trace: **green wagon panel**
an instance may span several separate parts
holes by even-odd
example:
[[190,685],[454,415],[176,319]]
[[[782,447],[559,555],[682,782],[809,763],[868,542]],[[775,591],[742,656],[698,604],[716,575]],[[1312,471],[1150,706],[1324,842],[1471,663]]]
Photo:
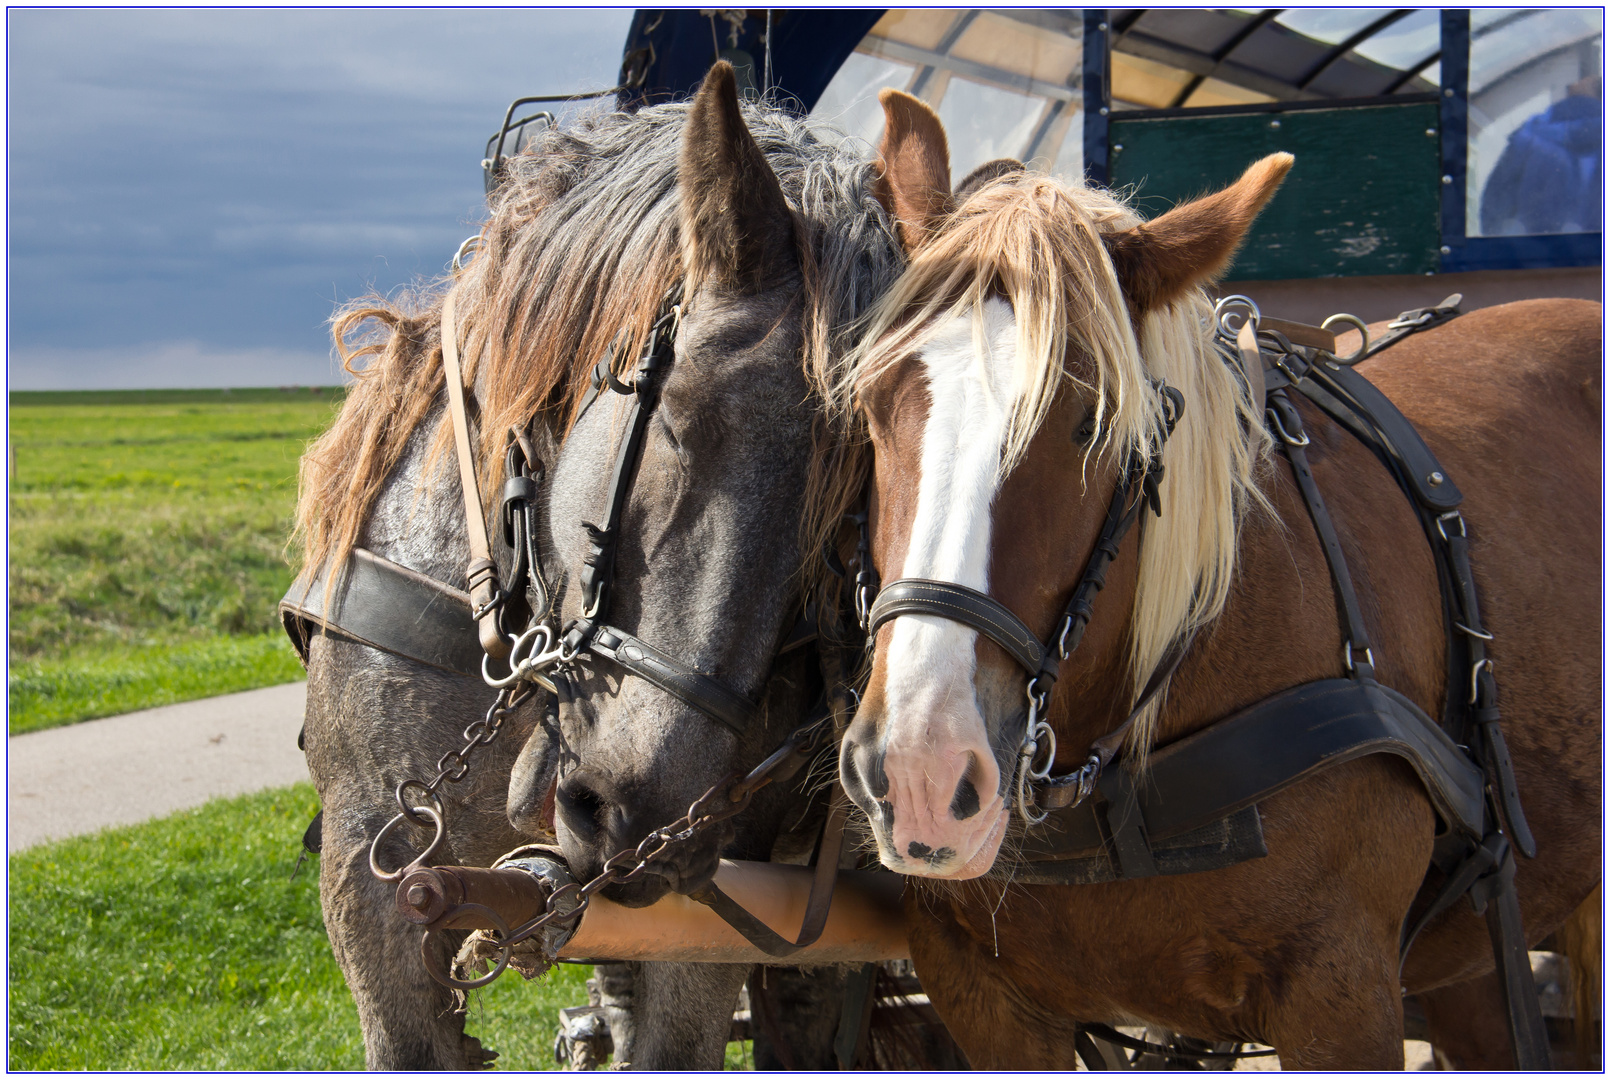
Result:
[[1113,187],[1135,186],[1137,208],[1150,219],[1177,204],[1230,183],[1253,161],[1279,150],[1293,153],[1297,161],[1282,187],[1260,217],[1227,277],[1234,280],[1424,273],[1437,270],[1439,254],[1440,171],[1437,104],[1431,102],[1302,111],[1126,120],[1116,114],[1111,125],[1111,174]]

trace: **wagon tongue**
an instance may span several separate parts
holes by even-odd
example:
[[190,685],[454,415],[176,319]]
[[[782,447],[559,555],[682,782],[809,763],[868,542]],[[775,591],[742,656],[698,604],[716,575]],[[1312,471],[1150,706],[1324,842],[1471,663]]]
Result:
[[[579,889],[560,856],[552,849],[535,845],[512,852],[492,868],[446,866],[417,868],[399,883],[396,904],[403,917],[428,929],[427,942],[440,930],[475,930],[455,960],[453,973],[441,969],[440,952],[427,944],[421,953],[432,976],[449,986],[483,985],[510,966],[528,978],[539,976],[560,959],[674,960],[686,962],[765,963],[776,955],[766,947],[772,939],[785,940],[771,927],[800,925],[810,908],[814,870],[803,866],[723,861],[711,888],[724,899],[717,909],[673,893],[645,909],[627,909],[595,895],[582,918],[550,920],[528,936],[525,931],[546,912],[574,913]],[[909,956],[901,905],[902,877],[885,872],[841,871],[836,874],[833,906],[808,944],[786,943],[818,963],[899,959]],[[761,931],[753,936],[731,922],[727,906],[739,911]],[[493,969],[477,978],[470,977],[490,959]]]

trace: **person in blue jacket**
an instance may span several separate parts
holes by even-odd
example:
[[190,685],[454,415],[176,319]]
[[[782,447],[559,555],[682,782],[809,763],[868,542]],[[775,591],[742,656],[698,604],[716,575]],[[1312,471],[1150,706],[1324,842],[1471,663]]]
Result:
[[1598,75],[1573,84],[1564,98],[1522,123],[1511,136],[1483,189],[1480,206],[1482,233],[1487,236],[1600,232],[1602,224],[1602,107]]

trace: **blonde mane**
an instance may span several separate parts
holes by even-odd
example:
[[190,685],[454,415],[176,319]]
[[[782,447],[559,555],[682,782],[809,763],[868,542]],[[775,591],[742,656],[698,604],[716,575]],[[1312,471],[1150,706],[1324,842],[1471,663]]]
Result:
[[[593,367],[615,342],[618,371],[632,367],[669,286],[700,267],[683,265],[676,166],[687,105],[666,105],[631,114],[598,113],[544,134],[531,149],[509,160],[473,261],[446,281],[395,302],[371,297],[339,313],[332,326],[337,350],[356,382],[331,427],[310,445],[302,461],[294,543],[301,541],[304,566],[343,564],[411,434],[445,398],[440,336],[442,298],[453,288],[477,457],[482,498],[494,498],[502,485],[507,432],[531,422],[557,444],[573,425]],[[772,107],[747,106],[744,115],[796,214],[797,245],[803,271],[804,372],[818,399],[828,401],[834,361],[848,352],[851,327],[900,271],[900,256],[883,213],[865,194],[871,166],[814,127]],[[819,552],[860,490],[865,454],[845,416],[818,411],[801,551]],[[438,467],[451,451],[451,428],[445,409],[433,436],[426,475],[438,479],[453,473]],[[806,558],[811,573],[822,560]]]
[[[955,316],[972,316],[983,354],[983,305],[994,296],[1007,299],[1016,316],[1019,398],[1011,404],[1000,464],[1001,477],[1020,463],[1065,382],[1093,396],[1102,437],[1086,457],[1106,450],[1151,455],[1161,429],[1160,400],[1148,380],[1161,379],[1184,394],[1185,413],[1163,449],[1162,519],[1145,519],[1127,662],[1136,694],[1175,640],[1214,619],[1223,609],[1233,580],[1240,524],[1248,505],[1267,505],[1254,483],[1254,470],[1269,443],[1242,381],[1221,362],[1210,343],[1211,304],[1202,289],[1142,319],[1139,341],[1102,235],[1136,226],[1142,219],[1111,194],[1021,173],[992,182],[970,195],[935,236],[913,258],[905,274],[868,316],[863,344],[841,371],[837,392],[841,407],[852,407],[856,388],[917,348]],[[1131,744],[1140,754],[1150,747],[1157,706],[1135,724]],[[1088,358],[1095,377],[1088,384],[1068,368],[1070,349]]]

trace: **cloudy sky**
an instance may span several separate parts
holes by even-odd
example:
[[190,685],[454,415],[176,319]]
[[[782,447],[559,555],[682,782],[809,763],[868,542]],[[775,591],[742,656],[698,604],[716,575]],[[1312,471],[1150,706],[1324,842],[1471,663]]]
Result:
[[516,96],[604,89],[614,83],[632,9],[599,11],[274,11],[8,11],[8,375],[11,389],[333,384],[341,377],[330,357],[326,323],[336,303],[440,273],[460,241],[478,226],[483,208],[480,162],[485,141]]

